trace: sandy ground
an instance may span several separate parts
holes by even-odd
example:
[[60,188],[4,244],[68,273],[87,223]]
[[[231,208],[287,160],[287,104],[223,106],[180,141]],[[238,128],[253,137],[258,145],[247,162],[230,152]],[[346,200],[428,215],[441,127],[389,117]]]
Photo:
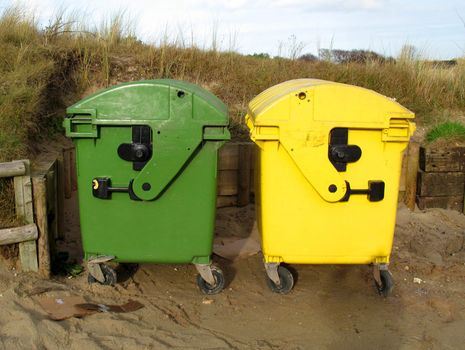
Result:
[[[155,265],[142,265],[134,275],[126,277],[115,287],[88,285],[86,274],[75,278],[58,277],[48,282],[26,274],[18,274],[0,264],[0,349],[7,349],[195,349],[465,349],[465,257],[464,240],[465,216],[455,212],[442,210],[417,211],[413,213],[400,206],[391,267],[396,283],[393,295],[383,299],[375,291],[370,268],[366,266],[316,266],[308,265],[292,266],[299,277],[294,289],[289,295],[274,295],[267,289],[260,254],[233,262],[215,257],[216,262],[225,272],[228,284],[223,294],[206,297],[199,292],[195,283],[196,272],[193,266]],[[90,302],[119,304],[133,298],[146,305],[142,310],[123,314],[99,313],[80,319],[74,318],[58,322],[50,320],[37,302],[37,298],[45,296],[61,297],[70,295],[80,295]],[[223,237],[232,234],[241,237],[247,237],[253,229],[253,206],[242,208],[223,208],[218,211],[217,235]],[[75,224],[76,218],[71,211],[68,216],[67,247],[80,257],[79,232]],[[414,278],[420,278],[422,283],[414,283]]]

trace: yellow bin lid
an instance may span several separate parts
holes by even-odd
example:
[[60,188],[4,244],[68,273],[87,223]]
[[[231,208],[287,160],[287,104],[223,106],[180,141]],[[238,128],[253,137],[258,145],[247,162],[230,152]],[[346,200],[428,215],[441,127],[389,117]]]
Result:
[[[392,99],[370,90],[354,86],[315,79],[298,79],[281,83],[266,90],[250,101],[246,121],[252,140],[259,145],[265,141],[278,141],[287,151],[307,179],[326,201],[333,202],[338,201],[345,196],[346,182],[327,160],[329,135],[332,128],[376,129],[381,130],[380,142],[398,142],[407,144],[416,127],[411,121],[414,117],[413,113]],[[328,183],[334,184],[337,190],[332,192],[328,190]]]
[[[309,120],[325,124],[329,123],[341,127],[382,128],[388,128],[391,119],[414,119],[414,114],[391,98],[386,97],[371,90],[355,86],[316,79],[295,79],[276,85],[262,92],[249,103],[248,114],[255,126],[278,126],[284,123],[294,123],[301,124],[302,119]],[[304,123],[310,128],[310,123]]]

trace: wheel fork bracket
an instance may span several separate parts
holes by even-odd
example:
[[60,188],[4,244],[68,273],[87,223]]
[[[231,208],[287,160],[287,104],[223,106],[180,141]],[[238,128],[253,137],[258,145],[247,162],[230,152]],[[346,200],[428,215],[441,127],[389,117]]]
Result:
[[388,270],[388,264],[380,264],[374,263],[373,266],[373,275],[374,279],[378,285],[382,285],[381,277],[380,272],[382,270]]
[[87,263],[87,266],[89,274],[95,278],[95,279],[101,283],[104,283],[105,279],[105,277],[102,271],[100,264],[113,260],[116,257],[112,256],[99,256],[95,257],[90,257]]
[[279,263],[265,263],[265,269],[266,273],[276,286],[280,286],[281,284],[280,278],[278,272]]
[[216,285],[216,281],[212,271],[212,265],[210,264],[194,264],[197,270],[200,275],[209,285],[214,286]]

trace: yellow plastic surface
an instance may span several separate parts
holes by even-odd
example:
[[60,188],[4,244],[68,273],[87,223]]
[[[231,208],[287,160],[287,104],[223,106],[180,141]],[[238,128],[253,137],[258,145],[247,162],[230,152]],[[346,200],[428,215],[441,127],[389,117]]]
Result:
[[[395,223],[402,154],[415,128],[411,120],[415,115],[391,99],[363,88],[314,79],[298,79],[277,85],[263,92],[251,101],[246,119],[253,140],[259,147],[256,170],[256,206],[259,228],[262,238],[262,248],[266,262],[311,263],[388,263],[391,250]],[[348,164],[346,172],[338,172],[328,158],[328,146],[330,131],[336,127],[349,128],[349,144],[358,145],[362,150],[362,156],[358,161]],[[367,189],[369,181],[385,181],[385,198],[378,202],[371,202],[366,195],[351,195],[348,201],[340,202],[346,192],[346,180],[353,189]],[[328,188],[332,184],[337,185],[337,191],[331,193]]]

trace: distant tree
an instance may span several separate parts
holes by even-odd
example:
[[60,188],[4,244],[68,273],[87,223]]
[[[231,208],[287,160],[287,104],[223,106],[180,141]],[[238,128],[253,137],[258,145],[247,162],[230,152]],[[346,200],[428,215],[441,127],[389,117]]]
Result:
[[317,61],[318,59],[318,57],[310,53],[305,53],[307,54],[304,54],[299,57],[298,56],[298,60],[309,61]]
[[263,59],[270,59],[270,55],[267,53],[254,53],[250,55],[247,56],[252,57]]
[[334,50],[326,49],[319,49],[319,58],[323,60],[330,61],[336,63],[365,63],[371,61],[375,61],[381,63],[383,63],[394,60],[392,57],[386,57],[373,51],[365,50],[348,50],[332,49]]
[[459,63],[457,59],[453,59],[451,60],[438,60],[426,61],[424,62],[428,65],[430,65],[436,68],[450,68],[457,65]]

